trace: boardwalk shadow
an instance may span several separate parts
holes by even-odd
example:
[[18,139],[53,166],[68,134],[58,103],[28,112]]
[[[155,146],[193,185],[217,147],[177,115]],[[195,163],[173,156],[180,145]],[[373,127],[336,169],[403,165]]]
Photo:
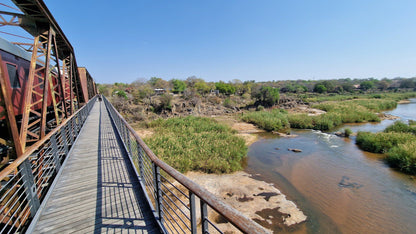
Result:
[[94,233],[110,233],[127,231],[129,233],[158,233],[160,232],[149,206],[146,201],[138,180],[128,159],[127,154],[120,139],[103,102],[100,103],[99,131],[98,148],[97,193],[97,197],[95,217],[95,228]]

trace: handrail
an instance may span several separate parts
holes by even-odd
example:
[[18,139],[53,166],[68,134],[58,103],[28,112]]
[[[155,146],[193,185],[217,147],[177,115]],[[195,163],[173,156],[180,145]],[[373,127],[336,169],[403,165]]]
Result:
[[42,139],[29,147],[25,153],[0,172],[0,233],[21,233],[25,231],[36,214],[40,210],[40,205],[44,200],[61,168],[66,159],[70,149],[75,141],[97,98],[96,96],[69,118],[50,132]]
[[[245,233],[266,233],[266,230],[254,221],[248,218],[227,204],[223,202],[207,190],[194,182],[158,158],[144,142],[135,131],[104,96],[104,100],[109,111],[113,121],[117,128],[120,136],[125,144],[126,150],[130,154],[132,154],[131,144],[129,134],[133,135],[133,138],[150,159],[157,171],[159,167],[170,176],[189,190],[190,193],[197,196],[201,201],[201,214],[204,212],[203,203],[207,204],[241,231]],[[159,221],[163,221],[158,207],[164,204],[156,204],[156,215]],[[143,182],[143,172],[141,168],[139,168],[138,174],[140,174],[142,186],[146,192],[146,186]],[[160,191],[158,191],[156,186],[155,197],[160,196]],[[203,232],[207,232],[207,227],[202,224]],[[192,233],[196,232],[196,228],[191,228]],[[156,184],[159,182],[157,178],[153,178]],[[194,217],[190,217],[191,221]],[[157,177],[157,172],[154,177]],[[219,230],[216,226],[215,229]]]
[[87,106],[84,106],[76,111],[75,113],[68,118],[64,120],[63,121],[60,125],[55,128],[50,132],[43,138],[32,145],[30,147],[26,148],[26,151],[9,165],[7,167],[0,171],[0,181],[2,180],[11,173],[15,170],[16,170],[19,165],[31,155],[42,145],[47,141],[51,138],[50,137],[59,131],[75,116]]

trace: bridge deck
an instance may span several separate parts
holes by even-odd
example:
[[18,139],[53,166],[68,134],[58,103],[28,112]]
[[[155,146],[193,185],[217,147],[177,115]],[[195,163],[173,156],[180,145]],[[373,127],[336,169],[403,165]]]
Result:
[[122,232],[135,233],[159,233],[158,227],[147,203],[124,150],[121,150],[121,142],[116,135],[115,130],[103,102],[97,102],[90,113],[75,145],[51,194],[39,216],[38,222],[34,228],[34,233],[70,233],[74,232],[83,233],[118,233]]

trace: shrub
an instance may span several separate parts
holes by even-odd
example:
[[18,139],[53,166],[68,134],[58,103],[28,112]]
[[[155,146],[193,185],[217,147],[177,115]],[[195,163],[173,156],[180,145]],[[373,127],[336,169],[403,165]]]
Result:
[[235,103],[229,98],[226,98],[223,103],[224,107],[231,108],[235,107]]
[[267,131],[277,131],[287,129],[291,127],[287,118],[287,112],[283,110],[275,109],[274,110],[268,111],[261,111],[251,112],[244,115],[243,114],[242,120],[246,122],[251,123]]
[[405,143],[412,140],[415,141],[416,137],[413,135],[408,133],[388,132],[389,133],[382,132],[378,133],[362,132],[358,132],[356,142],[363,150],[376,153],[385,153],[391,149],[399,144]]
[[406,124],[402,122],[398,121],[395,122],[395,123],[387,127],[384,131],[385,132],[396,132],[411,133],[415,135],[416,135],[416,127],[413,127]]
[[256,109],[256,111],[264,111],[265,108],[261,105],[258,105]]
[[252,95],[256,98],[257,102],[267,106],[272,106],[278,103],[280,95],[279,94],[279,89],[273,87],[267,86],[263,86],[257,92],[253,92]]
[[172,98],[172,96],[168,94],[162,94],[160,97],[160,104],[158,108],[162,110],[171,110],[172,108],[171,104]]
[[347,137],[348,137],[353,133],[351,129],[347,128],[345,129],[344,130],[344,136]]
[[289,114],[288,117],[289,122],[291,127],[293,128],[304,129],[313,129],[314,126],[313,119],[312,117],[307,115],[308,114]]
[[151,122],[147,126],[154,128],[156,134],[150,137],[145,139],[146,144],[152,149],[154,153],[164,161],[182,173],[192,170],[201,171],[209,173],[228,173],[242,169],[242,162],[247,153],[247,148],[243,139],[235,135],[231,128],[212,119],[200,117],[189,116],[184,118],[171,118],[166,120],[160,119]]
[[406,173],[412,174],[416,174],[416,141],[411,141],[413,142],[409,142],[402,144],[397,145],[399,146],[394,147],[388,152],[386,160],[391,166],[397,168],[402,171]]

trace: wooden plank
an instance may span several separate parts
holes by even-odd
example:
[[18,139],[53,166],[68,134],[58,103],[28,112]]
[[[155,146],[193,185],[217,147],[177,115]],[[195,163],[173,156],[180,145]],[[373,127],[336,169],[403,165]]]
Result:
[[58,182],[41,213],[33,233],[66,233],[70,232],[87,233],[109,232],[114,233],[125,232],[122,230],[144,233],[159,233],[160,231],[155,221],[152,213],[143,196],[137,179],[124,151],[120,149],[121,144],[118,140],[103,102],[97,102],[93,108],[77,141],[59,178]]

